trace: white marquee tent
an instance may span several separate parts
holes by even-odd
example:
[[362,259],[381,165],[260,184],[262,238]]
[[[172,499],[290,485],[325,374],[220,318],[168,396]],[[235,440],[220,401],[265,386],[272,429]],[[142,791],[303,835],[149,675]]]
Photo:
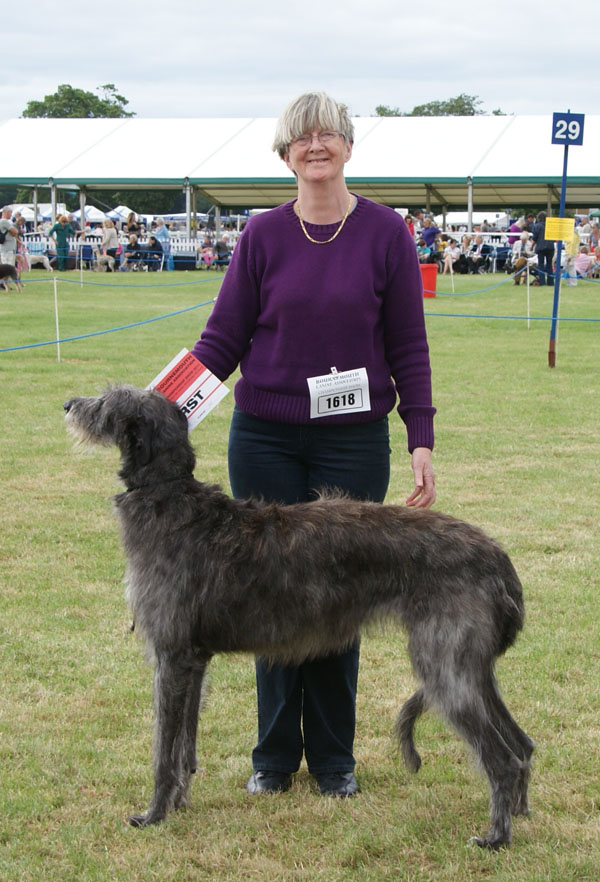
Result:
[[[194,210],[195,193],[201,193],[217,206],[271,207],[293,197],[296,182],[284,163],[270,150],[276,121],[269,118],[129,119],[14,119],[0,123],[0,184],[36,188],[51,187],[56,199],[56,190],[80,188],[84,205],[86,189],[185,189],[188,213]],[[551,144],[552,117],[536,116],[410,117],[355,117],[356,134],[353,155],[346,168],[348,184],[353,191],[394,207],[425,207],[434,211],[503,210],[522,205],[551,209],[559,204],[564,149]],[[600,116],[586,116],[583,146],[569,148],[567,203],[568,207],[600,206],[600,177],[596,146],[600,143]]]

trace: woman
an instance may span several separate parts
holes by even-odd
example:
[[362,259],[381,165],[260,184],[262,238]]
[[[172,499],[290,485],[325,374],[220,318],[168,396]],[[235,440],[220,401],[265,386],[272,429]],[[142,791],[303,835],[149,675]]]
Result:
[[443,265],[442,275],[448,273],[452,274],[458,270],[458,262],[461,255],[460,247],[455,239],[450,239],[448,244],[444,250]]
[[145,256],[146,265],[150,271],[157,271],[162,268],[163,254],[163,250],[162,245],[155,235],[150,235],[149,238]]
[[532,239],[535,245],[534,249],[538,259],[536,275],[538,274],[540,285],[554,285],[552,264],[554,255],[554,241],[545,239],[545,232],[546,212],[540,211],[534,224],[532,230]]
[[139,234],[140,228],[136,216],[134,212],[130,212],[127,218],[127,220],[123,228],[129,235],[134,234]]
[[594,264],[594,258],[590,255],[588,247],[585,245],[581,245],[579,251],[574,260],[574,266],[576,273],[579,278],[587,278]]
[[59,271],[64,271],[68,269],[69,243],[69,236],[75,236],[76,232],[67,221],[66,216],[60,215],[55,223],[48,232],[49,239],[55,238],[57,262]]
[[123,258],[118,271],[128,271],[130,263],[136,264],[141,259],[142,255],[137,236],[135,234],[131,234],[128,239],[128,243],[124,246]]
[[[102,224],[103,232],[101,243],[101,247],[105,255],[109,256],[116,260],[118,244],[118,238],[116,229],[113,221],[109,219],[105,219]],[[107,272],[111,272],[110,265],[107,265]]]
[[530,244],[528,232],[523,231],[518,242],[513,245],[511,255],[512,271],[514,274],[514,285],[520,285],[521,281],[527,282],[527,276],[524,271],[533,255]]
[[[279,120],[273,147],[297,178],[298,198],[250,220],[238,242],[214,308],[194,354],[222,380],[240,364],[242,376],[235,388],[236,405],[230,430],[228,471],[235,498],[256,496],[289,504],[314,499],[322,489],[335,487],[356,498],[383,501],[389,481],[390,457],[387,415],[396,405],[396,388],[401,398],[399,412],[407,427],[415,487],[406,504],[426,509],[436,498],[431,458],[434,434],[429,359],[424,322],[421,277],[414,244],[403,218],[393,211],[347,191],[343,168],[352,155],[353,127],[346,108],[323,93],[310,93],[293,100]],[[269,666],[257,659],[258,742],[253,752],[253,773],[246,787],[250,793],[286,791],[305,751],[308,767],[323,794],[348,798],[360,790],[354,776],[353,746],[359,650],[357,644],[346,652],[307,662],[298,667]],[[357,376],[351,395],[318,395],[319,384],[346,370]]]

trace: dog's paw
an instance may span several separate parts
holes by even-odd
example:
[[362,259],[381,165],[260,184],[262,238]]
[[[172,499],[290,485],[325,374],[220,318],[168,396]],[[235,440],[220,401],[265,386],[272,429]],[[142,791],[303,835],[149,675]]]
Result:
[[510,843],[498,840],[493,841],[487,838],[473,837],[468,841],[483,849],[495,851],[508,847]]
[[128,818],[128,823],[135,828],[143,828],[158,823],[163,820],[164,816],[159,816],[150,812],[145,815],[133,815]]

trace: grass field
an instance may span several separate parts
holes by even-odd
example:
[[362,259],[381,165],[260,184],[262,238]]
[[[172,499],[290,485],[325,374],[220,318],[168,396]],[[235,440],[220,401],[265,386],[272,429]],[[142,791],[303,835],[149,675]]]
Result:
[[[94,394],[113,380],[145,385],[183,346],[191,347],[201,331],[221,279],[202,273],[163,273],[149,284],[147,276],[106,277],[68,274],[56,283],[61,338],[88,335],[178,312],[169,318],[61,344],[58,362],[56,345],[0,351],[1,420],[0,671],[0,878],[9,882],[248,880],[282,882],[406,880],[543,882],[597,881],[600,862],[600,680],[599,543],[600,287],[592,282],[561,290],[561,316],[595,321],[560,323],[556,368],[547,368],[549,321],[488,317],[526,315],[526,292],[502,276],[457,277],[452,297],[449,278],[438,279],[438,297],[424,301],[435,377],[437,508],[478,524],[500,540],[511,555],[524,584],[527,611],[526,629],[498,668],[507,705],[537,744],[531,790],[532,816],[515,822],[513,848],[497,854],[482,852],[467,841],[487,828],[488,788],[458,738],[431,714],[423,719],[416,733],[424,764],[418,776],[409,776],[395,752],[391,730],[398,708],[414,687],[402,633],[368,635],[363,640],[356,751],[362,796],[346,802],[321,798],[303,767],[287,795],[252,799],[245,792],[256,728],[253,663],[248,657],[216,658],[212,666],[211,697],[199,725],[199,769],[189,808],[155,828],[139,831],[124,823],[128,814],[146,807],[151,793],[151,676],[123,598],[123,560],[109,498],[118,490],[116,449],[74,450],[64,431],[62,401],[76,394]],[[22,294],[0,292],[0,350],[55,340],[54,285],[39,273]],[[226,449],[232,394],[192,434],[198,457],[197,478],[227,485]],[[393,472],[388,501],[401,503],[410,492],[411,478],[403,426],[392,419]],[[552,288],[531,288],[530,305],[532,319],[551,315]]]

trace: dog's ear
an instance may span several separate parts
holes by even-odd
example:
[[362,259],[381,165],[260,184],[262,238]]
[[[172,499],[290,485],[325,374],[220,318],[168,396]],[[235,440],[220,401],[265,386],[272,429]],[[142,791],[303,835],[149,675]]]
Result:
[[154,437],[153,427],[149,425],[141,412],[138,420],[128,425],[127,432],[131,450],[135,452],[135,459],[138,466],[144,466],[150,463],[153,458],[154,454],[153,435]]
[[160,393],[150,392],[140,398],[137,408],[137,415],[128,428],[130,432],[129,442],[136,451],[136,460],[139,465],[146,465],[162,453],[180,444],[183,433],[187,437],[188,430],[187,419],[177,406],[165,399],[161,402],[171,411],[167,420],[163,410],[157,412],[156,407],[147,406],[156,402],[156,395]]

